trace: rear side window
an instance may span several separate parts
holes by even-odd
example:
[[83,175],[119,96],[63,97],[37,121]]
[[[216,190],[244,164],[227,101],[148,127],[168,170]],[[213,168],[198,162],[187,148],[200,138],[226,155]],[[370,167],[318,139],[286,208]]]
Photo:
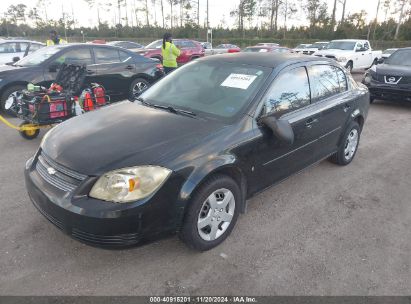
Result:
[[117,49],[105,48],[94,48],[94,52],[95,56],[96,64],[112,63],[116,63],[120,62],[120,60],[119,53]]
[[310,104],[310,89],[306,69],[303,67],[299,67],[285,72],[279,75],[275,80],[264,99],[264,114],[274,113],[278,116],[297,109],[301,108]]
[[39,44],[32,43],[30,46],[29,53],[31,53],[43,47],[43,45]]
[[120,58],[121,62],[125,62],[131,59],[131,55],[128,53],[123,51],[119,51]]
[[[316,65],[308,67],[308,73],[310,78],[311,94],[312,103],[323,99],[328,98],[341,92],[340,86],[342,82],[345,82],[343,90],[346,90],[346,85],[345,74],[341,70],[338,72],[339,69],[333,66],[327,65]],[[345,75],[341,75],[341,81],[338,74],[343,74]]]

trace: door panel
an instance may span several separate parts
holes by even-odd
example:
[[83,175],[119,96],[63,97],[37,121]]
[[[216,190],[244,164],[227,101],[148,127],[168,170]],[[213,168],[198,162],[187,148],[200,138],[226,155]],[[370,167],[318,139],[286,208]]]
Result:
[[112,48],[95,47],[94,52],[96,64],[93,66],[96,70],[95,82],[103,85],[109,95],[121,95],[128,94],[130,84],[136,72],[136,67],[130,56],[124,56],[125,52]]

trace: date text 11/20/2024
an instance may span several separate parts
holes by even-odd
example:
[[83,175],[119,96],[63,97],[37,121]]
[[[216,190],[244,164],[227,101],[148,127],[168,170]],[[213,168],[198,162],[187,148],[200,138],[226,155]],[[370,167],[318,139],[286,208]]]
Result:
[[160,296],[156,297],[150,297],[149,299],[150,303],[257,303],[256,297],[240,296],[227,297],[223,296],[197,296],[193,297],[187,296],[174,296],[176,297],[170,296]]

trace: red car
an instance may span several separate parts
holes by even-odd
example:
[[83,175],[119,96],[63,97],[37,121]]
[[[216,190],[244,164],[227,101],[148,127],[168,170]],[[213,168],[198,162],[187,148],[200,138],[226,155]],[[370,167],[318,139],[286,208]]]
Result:
[[[174,39],[173,42],[181,51],[180,55],[177,59],[177,64],[183,64],[195,59],[199,58],[204,56],[205,51],[202,45],[198,42],[193,40],[185,39]],[[140,54],[148,58],[154,58],[158,59],[162,62],[161,46],[162,48],[162,40],[156,40],[148,45],[144,48],[140,50],[136,50],[135,52]]]

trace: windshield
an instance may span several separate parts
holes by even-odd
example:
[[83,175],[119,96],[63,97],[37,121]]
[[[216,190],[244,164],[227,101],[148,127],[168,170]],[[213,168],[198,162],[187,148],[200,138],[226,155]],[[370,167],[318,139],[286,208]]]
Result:
[[328,43],[313,43],[315,44],[311,45],[311,48],[316,48],[320,49],[326,47]]
[[13,65],[22,66],[34,66],[42,63],[55,54],[60,51],[63,47],[64,46],[49,46],[51,47],[46,47],[42,48],[31,54],[30,54],[17,62]]
[[244,48],[243,52],[268,52],[268,49],[267,48],[257,47],[250,47],[245,49]]
[[194,61],[180,68],[155,84],[141,95],[145,102],[158,105],[169,106],[176,108],[190,111],[199,116],[209,117],[224,121],[231,120],[245,108],[260,88],[271,71],[270,68],[242,64],[238,64],[223,62],[208,62]]
[[383,50],[383,54],[390,54],[394,53],[397,49],[388,49],[384,51]]
[[309,47],[310,45],[305,44],[301,44],[296,47],[298,49],[299,48],[300,49],[304,49]]
[[411,49],[407,50],[398,50],[395,52],[387,59],[384,61],[388,64],[395,65],[400,65],[411,66]]
[[333,41],[328,44],[327,49],[332,49],[349,50],[354,50],[354,49],[356,42],[340,41]]
[[162,40],[157,40],[151,43],[146,46],[145,47],[145,48],[150,49],[154,48],[158,49],[156,48],[161,48],[162,44]]

